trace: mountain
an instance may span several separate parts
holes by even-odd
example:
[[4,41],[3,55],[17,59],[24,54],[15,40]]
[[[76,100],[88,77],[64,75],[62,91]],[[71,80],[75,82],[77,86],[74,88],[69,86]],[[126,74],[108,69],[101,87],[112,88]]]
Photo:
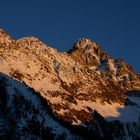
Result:
[[131,66],[121,59],[113,59],[107,52],[103,51],[97,43],[88,39],[79,39],[68,52],[59,52],[55,49],[48,46],[35,37],[27,37],[17,40],[12,39],[4,30],[0,29],[0,99],[1,108],[0,111],[0,138],[3,139],[71,139],[128,139],[140,139],[140,76],[135,72]]

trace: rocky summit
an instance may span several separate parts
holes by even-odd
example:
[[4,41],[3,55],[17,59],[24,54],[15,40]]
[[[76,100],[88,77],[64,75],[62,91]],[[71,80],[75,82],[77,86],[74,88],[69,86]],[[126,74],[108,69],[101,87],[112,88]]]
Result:
[[121,59],[113,59],[107,52],[102,50],[99,44],[89,39],[82,38],[78,40],[70,50],[66,52],[59,52],[55,49],[48,46],[35,37],[25,37],[18,40],[15,40],[7,34],[4,30],[0,29],[0,108],[0,139],[29,140],[35,139],[40,140],[56,139],[77,140],[103,139],[114,140],[140,139],[140,76],[135,72],[131,66]]

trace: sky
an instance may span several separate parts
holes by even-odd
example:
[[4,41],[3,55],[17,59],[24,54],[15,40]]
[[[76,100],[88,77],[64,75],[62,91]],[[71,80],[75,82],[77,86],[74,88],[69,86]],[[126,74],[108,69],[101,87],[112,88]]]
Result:
[[2,0],[0,3],[0,28],[4,29],[9,34],[15,39],[19,39],[26,36],[35,36],[48,45],[57,49],[60,51],[66,51],[70,49],[76,41],[80,38],[88,38],[98,43],[104,51],[108,51],[110,56],[116,58],[120,58],[124,60],[128,63],[140,74],[140,0]]

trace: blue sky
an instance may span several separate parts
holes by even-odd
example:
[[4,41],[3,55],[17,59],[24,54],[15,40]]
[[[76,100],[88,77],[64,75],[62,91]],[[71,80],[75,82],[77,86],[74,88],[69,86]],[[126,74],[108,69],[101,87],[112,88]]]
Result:
[[30,36],[34,35],[47,44],[52,47],[56,48],[61,51],[65,51],[69,49],[73,46],[74,42],[81,38],[89,38],[95,41],[101,45],[102,49],[108,51],[110,55],[115,58],[121,58],[133,66],[133,67],[140,75],[140,11],[140,0],[20,0],[3,0],[0,4],[0,27],[6,30],[14,39],[18,39],[26,36]]

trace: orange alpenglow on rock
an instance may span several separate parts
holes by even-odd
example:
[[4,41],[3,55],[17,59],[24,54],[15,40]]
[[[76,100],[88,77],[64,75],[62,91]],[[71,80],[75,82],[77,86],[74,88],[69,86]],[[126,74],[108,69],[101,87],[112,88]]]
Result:
[[[128,99],[125,95],[126,92],[135,91],[140,90],[140,77],[132,68],[129,64],[120,59],[114,59],[108,55],[108,53],[101,50],[101,47],[95,42],[88,39],[83,38],[74,44],[73,48],[67,52],[59,52],[55,49],[48,46],[35,37],[25,37],[21,39],[17,40],[12,39],[6,32],[0,29],[0,71],[4,78],[4,79],[9,79],[9,81],[7,80],[7,93],[9,98],[11,89],[12,101],[16,104],[20,103],[16,100],[16,98],[22,101],[29,100],[33,107],[35,112],[41,112],[36,110],[37,106],[34,106],[35,98],[37,103],[40,99],[44,101],[50,109],[52,114],[59,120],[62,120],[72,127],[80,125],[84,129],[84,125],[88,125],[96,119],[95,115],[99,117],[102,121],[101,117],[102,118],[108,121],[111,117],[111,121],[117,119],[126,122],[131,120],[133,122],[137,122],[139,117],[140,112],[136,106],[132,106],[136,109],[133,109],[130,105]],[[33,88],[34,92],[28,91],[24,84],[29,88]],[[135,117],[130,118],[128,113],[136,114]],[[45,117],[42,115],[37,117],[45,121]],[[122,117],[118,117],[121,115],[118,109],[121,109],[124,114],[122,114]],[[93,115],[94,109],[99,113]],[[130,102],[136,101],[135,104],[139,104],[136,99]],[[129,104],[127,108],[125,105],[126,103]],[[56,131],[52,125],[54,133]],[[78,138],[72,134],[71,134],[74,138]],[[6,101],[9,102],[8,107],[11,101]],[[62,124],[61,128],[64,129]],[[28,99],[28,93],[30,96]],[[35,94],[38,97],[34,97]],[[39,103],[38,106],[42,106]],[[18,112],[21,110],[15,110]],[[19,120],[21,119],[19,114]],[[36,121],[35,117],[33,120]],[[98,124],[97,126],[102,126]],[[137,113],[134,111],[137,110]],[[9,77],[13,79],[7,78]],[[30,110],[29,108],[26,110]],[[14,114],[12,117],[14,118]],[[56,122],[55,125],[56,128]]]

